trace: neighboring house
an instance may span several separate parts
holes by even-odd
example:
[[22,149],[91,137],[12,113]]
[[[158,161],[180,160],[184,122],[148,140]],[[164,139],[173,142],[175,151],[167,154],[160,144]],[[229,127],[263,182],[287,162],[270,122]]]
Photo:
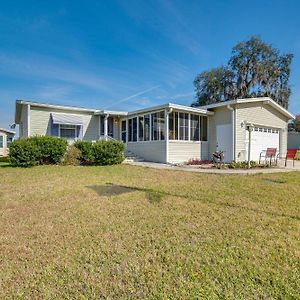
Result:
[[16,133],[10,130],[0,128],[0,157],[3,156],[7,156],[8,154],[10,145],[14,139]]
[[289,131],[288,134],[288,149],[300,149],[300,132],[293,131]]
[[225,162],[247,160],[248,142],[249,133],[246,129],[249,124],[253,127],[251,142],[251,160],[258,160],[260,152],[268,147],[275,147],[283,156],[287,151],[287,128],[288,120],[295,117],[270,98],[249,98],[223,102],[197,108],[174,104],[167,104],[130,112],[110,111],[67,106],[55,105],[20,100],[16,100],[16,113],[15,120],[20,129],[20,139],[36,135],[46,135],[59,136],[72,141],[78,139],[94,141],[104,138],[112,138],[123,141],[126,145],[127,150],[149,161],[168,163],[181,163],[193,159],[200,159],[204,160],[211,159],[212,153],[219,149],[225,151]]

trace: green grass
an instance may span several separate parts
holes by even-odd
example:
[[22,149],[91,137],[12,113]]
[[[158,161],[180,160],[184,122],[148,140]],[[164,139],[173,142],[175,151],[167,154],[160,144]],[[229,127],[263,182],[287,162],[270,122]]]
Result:
[[232,176],[200,174],[176,171],[149,169],[122,165],[109,167],[70,167],[46,166],[24,169],[6,167],[0,169],[0,299],[101,299],[276,299],[299,299],[300,283],[300,172],[246,176]]

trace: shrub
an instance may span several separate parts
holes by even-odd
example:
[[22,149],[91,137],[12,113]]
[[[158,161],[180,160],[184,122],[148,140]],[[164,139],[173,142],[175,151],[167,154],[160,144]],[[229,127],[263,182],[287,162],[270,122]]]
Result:
[[9,157],[7,156],[0,156],[0,162],[2,162],[7,163],[5,162],[9,163]]
[[102,140],[95,143],[94,143],[92,147],[93,151],[94,161],[97,164],[102,165],[106,165],[121,164],[124,159],[124,152],[125,148],[123,143],[119,141],[106,141]]
[[80,160],[81,154],[80,150],[73,145],[70,145],[67,150],[63,158],[62,164],[65,165],[71,165],[76,166],[80,164]]
[[39,149],[40,153],[40,164],[56,164],[60,163],[63,157],[67,150],[68,145],[66,140],[57,137],[45,136],[34,136],[36,137],[31,137],[26,140],[30,143],[36,144]]
[[81,163],[86,164],[92,163],[94,162],[93,147],[93,143],[89,141],[78,141],[74,143],[74,145],[75,147],[80,150],[80,159]]
[[30,167],[39,164],[40,153],[39,149],[36,144],[28,142],[28,140],[18,140],[20,141],[15,141],[10,145],[9,158],[10,162],[12,166],[26,167]]
[[185,164],[190,165],[205,165],[212,164],[212,161],[210,160],[193,159],[191,159]]
[[[248,162],[246,161],[243,161],[239,162],[230,162],[232,163],[228,164],[228,168],[237,169],[247,169],[248,167]],[[250,161],[250,168],[254,168],[259,166],[257,162],[253,161]]]
[[55,164],[60,163],[67,149],[67,141],[60,138],[55,137],[43,136],[38,136],[18,141],[15,141],[11,144],[9,154],[10,161],[13,166],[28,167],[40,164]]

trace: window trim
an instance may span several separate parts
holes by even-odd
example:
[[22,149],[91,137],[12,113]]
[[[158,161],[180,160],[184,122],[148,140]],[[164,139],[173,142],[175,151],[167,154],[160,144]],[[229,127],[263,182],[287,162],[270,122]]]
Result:
[[[71,140],[76,140],[77,138],[77,127],[76,125],[62,124],[58,124],[58,136],[64,139]],[[74,126],[74,134],[75,132],[74,138],[70,138],[64,137],[61,136],[61,126]]]

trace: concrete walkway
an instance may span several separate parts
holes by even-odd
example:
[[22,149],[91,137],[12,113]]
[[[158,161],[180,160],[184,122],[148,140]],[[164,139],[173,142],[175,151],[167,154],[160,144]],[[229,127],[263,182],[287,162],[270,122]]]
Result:
[[159,169],[175,170],[180,171],[200,173],[205,173],[233,175],[248,175],[259,174],[276,173],[285,172],[300,171],[300,161],[295,161],[295,167],[293,167],[292,161],[288,161],[288,166],[284,168],[284,161],[280,161],[278,164],[278,167],[267,168],[247,169],[228,169],[206,168],[200,168],[196,166],[189,167],[187,166],[175,166],[161,163],[147,162],[126,162],[126,164],[144,167]]

